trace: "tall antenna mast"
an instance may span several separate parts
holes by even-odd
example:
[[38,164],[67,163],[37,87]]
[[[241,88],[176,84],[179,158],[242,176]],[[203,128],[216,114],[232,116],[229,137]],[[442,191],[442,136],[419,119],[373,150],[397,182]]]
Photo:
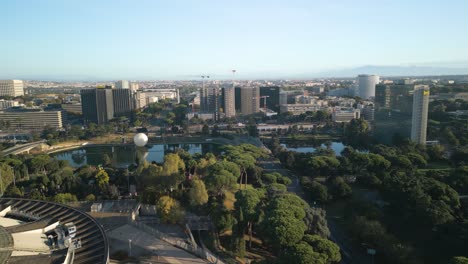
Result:
[[233,85],[233,88],[235,88],[235,82],[234,82],[236,70],[234,68],[232,71],[233,77],[232,81]]

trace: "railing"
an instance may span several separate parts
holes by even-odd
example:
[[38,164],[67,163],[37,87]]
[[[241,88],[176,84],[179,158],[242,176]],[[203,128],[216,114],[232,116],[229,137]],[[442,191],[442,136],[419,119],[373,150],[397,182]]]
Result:
[[41,217],[41,216],[36,214],[32,214],[22,210],[18,210],[12,209],[7,214],[14,216],[28,218],[32,220],[36,221],[42,218]]
[[155,236],[160,239],[172,245],[185,250],[200,257],[201,258],[205,259],[211,263],[220,264],[224,264],[219,258],[206,250],[202,248],[195,245],[192,245],[179,238],[172,237],[149,226],[145,224],[140,222],[130,221],[130,223],[136,227],[141,229],[150,234]]

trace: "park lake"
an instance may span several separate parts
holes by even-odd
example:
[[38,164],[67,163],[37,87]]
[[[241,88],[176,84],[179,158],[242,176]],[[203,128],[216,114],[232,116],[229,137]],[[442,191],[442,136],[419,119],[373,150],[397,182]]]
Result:
[[[164,159],[164,155],[173,152],[179,148],[183,149],[192,155],[197,154],[205,154],[209,152],[215,153],[219,153],[220,149],[220,145],[209,143],[203,143],[199,144],[161,144],[147,145],[146,147],[140,148],[130,144],[122,145],[89,145],[81,147],[77,149],[68,150],[51,154],[59,160],[67,160],[71,166],[76,167],[87,165],[97,165],[105,163],[105,156],[109,157],[114,167],[123,168],[135,163],[137,159],[143,158],[149,162],[154,162],[161,163]],[[305,153],[310,153],[315,151],[317,147],[328,148],[333,149],[338,156],[346,146],[341,142],[334,142],[326,142],[310,145],[303,142],[296,144],[288,142],[282,144],[287,150]]]

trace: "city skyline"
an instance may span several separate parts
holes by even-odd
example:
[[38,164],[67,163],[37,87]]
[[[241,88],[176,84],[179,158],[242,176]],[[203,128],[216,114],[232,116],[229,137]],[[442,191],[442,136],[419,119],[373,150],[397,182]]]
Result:
[[463,14],[468,7],[468,3],[461,1],[451,1],[444,3],[433,1],[413,1],[409,3],[402,1],[355,1],[351,3],[324,1],[296,1],[285,3],[278,1],[257,1],[253,3],[242,1],[220,3],[213,1],[198,2],[120,1],[81,1],[76,3],[49,0],[41,2],[21,1],[2,2],[0,6],[6,13],[0,19],[0,32],[10,40],[0,43],[0,54],[3,62],[0,66],[0,78],[13,79],[84,80],[119,79],[138,80],[161,79],[197,79],[201,72],[223,79],[229,79],[232,69],[237,69],[236,78],[284,78],[349,77],[360,73],[386,75],[464,74],[468,73],[468,36],[461,34],[468,23],[468,18]]

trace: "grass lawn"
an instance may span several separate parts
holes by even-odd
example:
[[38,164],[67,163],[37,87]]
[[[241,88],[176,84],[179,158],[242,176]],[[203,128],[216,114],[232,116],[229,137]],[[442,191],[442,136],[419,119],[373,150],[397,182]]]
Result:
[[437,170],[448,170],[452,169],[451,165],[447,162],[440,161],[438,162],[432,162],[428,163],[427,167],[423,169],[419,169],[419,171]]

